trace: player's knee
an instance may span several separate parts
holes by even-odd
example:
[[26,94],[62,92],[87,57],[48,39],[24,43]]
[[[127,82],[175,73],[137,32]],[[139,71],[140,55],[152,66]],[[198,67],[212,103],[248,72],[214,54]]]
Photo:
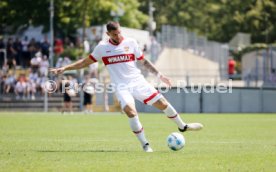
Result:
[[126,105],[123,109],[126,114],[129,118],[132,118],[136,116],[137,112],[135,109],[136,108],[134,108],[130,105]]
[[163,110],[167,108],[169,104],[166,100],[167,99],[162,98],[160,99],[155,103],[154,102],[155,107],[156,107],[161,110]]

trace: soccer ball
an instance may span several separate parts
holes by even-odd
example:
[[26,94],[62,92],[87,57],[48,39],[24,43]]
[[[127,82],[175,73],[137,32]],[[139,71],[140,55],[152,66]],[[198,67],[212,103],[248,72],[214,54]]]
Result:
[[168,147],[172,150],[177,151],[183,148],[185,144],[185,139],[183,135],[179,133],[175,132],[171,133],[167,138],[167,143]]

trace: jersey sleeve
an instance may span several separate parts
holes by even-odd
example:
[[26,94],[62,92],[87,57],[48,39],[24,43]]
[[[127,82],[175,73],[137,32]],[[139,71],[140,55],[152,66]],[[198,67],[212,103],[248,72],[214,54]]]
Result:
[[134,41],[134,54],[136,59],[139,60],[140,60],[144,59],[144,55],[139,46],[137,42],[138,41]]
[[101,54],[101,49],[100,45],[98,45],[94,48],[93,52],[89,55],[89,58],[95,62],[97,62],[100,58],[101,60],[102,55]]

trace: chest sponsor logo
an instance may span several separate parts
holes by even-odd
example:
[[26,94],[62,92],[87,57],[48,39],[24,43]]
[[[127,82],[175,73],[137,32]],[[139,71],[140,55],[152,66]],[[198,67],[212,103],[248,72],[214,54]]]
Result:
[[133,61],[135,60],[134,54],[120,54],[122,55],[111,56],[107,56],[102,58],[105,65],[115,64],[117,63],[121,63]]

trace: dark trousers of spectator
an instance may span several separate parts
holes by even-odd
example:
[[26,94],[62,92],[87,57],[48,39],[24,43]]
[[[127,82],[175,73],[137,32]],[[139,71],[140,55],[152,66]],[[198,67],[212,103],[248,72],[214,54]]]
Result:
[[21,65],[23,69],[24,67],[24,69],[30,66],[30,61],[31,57],[30,59],[30,53],[26,51],[22,52],[22,65]]
[[23,63],[22,52],[18,52],[15,56],[15,58],[17,66],[19,66],[23,67]]
[[4,54],[2,53],[0,53],[0,68],[1,70],[3,66],[5,61],[4,56]]

